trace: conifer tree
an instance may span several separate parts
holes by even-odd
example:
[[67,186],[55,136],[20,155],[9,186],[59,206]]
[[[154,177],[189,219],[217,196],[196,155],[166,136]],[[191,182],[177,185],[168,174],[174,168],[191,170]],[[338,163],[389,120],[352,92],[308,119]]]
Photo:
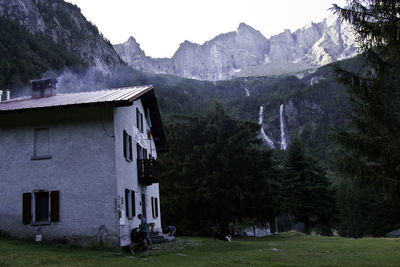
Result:
[[387,190],[395,199],[400,191],[400,97],[400,87],[400,1],[364,0],[353,0],[348,3],[348,7],[341,8],[334,4],[333,10],[352,25],[357,36],[357,41],[366,59],[364,73],[352,73],[342,69],[338,64],[335,68],[337,80],[346,86],[352,102],[352,112],[349,116],[350,126],[346,129],[336,129],[335,138],[342,148],[343,156],[340,165],[348,176],[358,178],[365,184],[371,184]]
[[311,235],[311,227],[317,224],[321,226],[322,233],[329,236],[331,233],[330,227],[335,213],[334,193],[330,188],[329,182],[321,170],[318,169],[313,159],[307,156],[299,138],[295,137],[289,146],[286,160],[284,168],[285,170],[285,182],[283,188],[286,208],[289,214],[293,216],[298,221],[304,223],[304,232]]

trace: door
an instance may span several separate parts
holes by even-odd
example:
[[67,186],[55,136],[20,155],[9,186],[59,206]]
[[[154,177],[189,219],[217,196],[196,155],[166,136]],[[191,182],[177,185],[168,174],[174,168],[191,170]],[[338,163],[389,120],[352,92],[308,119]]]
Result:
[[146,210],[146,195],[144,194],[142,194],[142,213],[143,217],[147,219]]

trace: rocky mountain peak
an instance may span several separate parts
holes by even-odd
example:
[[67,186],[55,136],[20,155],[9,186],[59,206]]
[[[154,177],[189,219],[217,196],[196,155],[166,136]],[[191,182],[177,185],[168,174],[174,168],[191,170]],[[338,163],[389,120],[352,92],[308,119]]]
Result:
[[238,33],[240,31],[245,31],[258,32],[258,31],[254,29],[254,28],[243,22],[241,23],[240,23],[237,29]]
[[[118,45],[114,46],[119,55],[132,67],[154,73],[166,73],[183,77],[207,80],[214,80],[229,79],[242,73],[249,75],[268,75],[268,73],[284,73],[285,69],[298,70],[300,65],[302,69],[321,66],[335,61],[355,55],[356,51],[354,39],[351,28],[334,15],[327,18],[323,21],[318,23],[311,23],[293,32],[286,30],[267,39],[258,31],[245,23],[240,23],[236,31],[221,34],[201,45],[186,40],[181,44],[171,59],[156,59],[145,57],[143,51],[135,49],[123,49]],[[278,71],[271,71],[272,66],[288,66],[288,64],[295,64],[296,68],[282,68]]]
[[241,40],[246,39],[252,42],[254,43],[252,44],[259,45],[261,41],[262,45],[267,46],[267,40],[262,34],[262,33],[248,25],[242,22],[243,23],[240,23],[238,28],[236,32],[236,40]]
[[140,47],[140,45],[133,36],[132,37],[131,35],[125,43],[130,46],[136,46]]
[[188,41],[190,40],[186,40],[180,44],[178,49],[188,47],[193,47],[198,46],[198,44]]

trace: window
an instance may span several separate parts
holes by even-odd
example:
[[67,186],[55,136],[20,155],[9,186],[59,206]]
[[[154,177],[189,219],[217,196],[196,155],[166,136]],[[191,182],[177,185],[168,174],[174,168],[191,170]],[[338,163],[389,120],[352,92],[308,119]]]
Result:
[[143,114],[138,110],[140,109],[136,108],[136,125],[138,129],[142,134],[143,132]]
[[45,222],[49,221],[49,192],[39,192],[35,193],[35,222]]
[[41,128],[39,129],[34,129],[34,141],[33,156],[30,158],[33,160],[45,159],[49,159],[51,158],[50,154],[49,133],[49,129],[47,128]]
[[23,193],[23,224],[40,224],[59,221],[59,191],[37,191],[33,193]]
[[157,218],[158,216],[158,198],[151,197],[153,198],[151,198],[152,214],[153,218]]
[[148,158],[147,153],[147,149],[143,148],[137,143],[137,159],[146,159]]
[[123,134],[123,151],[124,157],[127,161],[131,161],[133,160],[132,149],[132,136],[130,136],[124,129]]
[[150,128],[152,127],[150,113],[149,109],[147,109],[146,112],[146,116],[145,116],[147,124]]
[[127,189],[125,189],[125,200],[126,216],[129,218],[136,216],[135,198],[135,192],[131,190]]

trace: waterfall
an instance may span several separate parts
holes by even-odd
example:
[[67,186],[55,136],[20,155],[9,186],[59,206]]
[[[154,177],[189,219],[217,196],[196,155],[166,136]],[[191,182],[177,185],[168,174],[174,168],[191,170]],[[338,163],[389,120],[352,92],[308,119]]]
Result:
[[281,150],[286,150],[287,148],[287,137],[285,132],[284,117],[284,113],[283,115],[284,110],[284,106],[282,103],[280,106],[280,123],[281,141]]
[[244,86],[245,93],[246,91],[246,96],[250,96],[250,91],[245,87]]
[[264,110],[263,106],[260,106],[259,117],[259,124],[261,125],[263,122],[263,116]]
[[267,136],[265,132],[262,123],[263,125],[264,110],[263,106],[260,106],[259,117],[259,123],[261,126],[261,131],[260,129],[261,136],[265,143],[272,149],[274,149],[275,148],[274,144],[271,139]]

